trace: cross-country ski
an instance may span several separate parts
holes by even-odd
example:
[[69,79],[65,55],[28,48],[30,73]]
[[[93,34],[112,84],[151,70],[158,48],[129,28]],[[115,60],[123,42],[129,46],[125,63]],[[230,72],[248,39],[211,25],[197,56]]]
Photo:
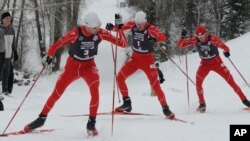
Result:
[[11,132],[3,133],[5,134],[0,134],[0,137],[12,136],[16,135],[31,134],[35,134],[42,133],[51,132],[55,130],[56,129],[41,129],[37,130],[33,130],[32,132],[27,132],[23,130]]
[[[119,112],[115,111],[113,112],[100,112],[96,114],[99,115],[113,115],[111,114],[118,115],[134,115],[137,116],[135,115],[148,116],[161,116],[163,115],[159,115],[144,113],[130,112]],[[85,116],[89,116],[89,114],[75,114],[71,115],[62,115],[60,116],[67,117],[74,117]]]

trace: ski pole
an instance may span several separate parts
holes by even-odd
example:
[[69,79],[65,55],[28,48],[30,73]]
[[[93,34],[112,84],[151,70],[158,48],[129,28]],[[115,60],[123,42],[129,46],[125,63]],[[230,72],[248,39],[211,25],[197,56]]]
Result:
[[32,85],[27,93],[23,99],[21,103],[14,114],[9,122],[6,127],[2,134],[5,134],[6,131],[15,117],[18,112],[26,99],[30,93],[37,81],[41,75],[45,68],[44,66],[39,73],[37,77]]
[[[114,54],[114,73],[113,88],[113,92],[112,107],[112,123],[111,132],[111,136],[113,136],[114,121],[114,111],[113,113],[114,109],[115,98],[115,94],[116,80],[116,72],[117,58],[117,48],[118,40],[118,36],[119,28],[116,34],[116,46]],[[113,48],[112,49],[113,51]]]
[[[111,43],[112,54],[113,58],[113,62],[115,63],[115,57],[113,44]],[[116,85],[117,89],[117,93],[119,104],[121,102],[120,97],[118,85]],[[117,76],[117,74],[114,75]],[[111,34],[111,31],[110,32]],[[117,46],[116,47],[117,49]],[[116,79],[116,81],[117,81],[117,80]]]
[[236,70],[241,77],[247,85],[250,89],[250,86],[247,82],[243,76],[239,71],[235,65],[229,57],[228,58],[228,59]]
[[[187,84],[187,95],[188,105],[188,109],[190,105],[189,102],[189,84],[188,77],[187,78],[186,80]],[[186,71],[187,77],[188,75],[188,61],[187,52],[185,56],[186,64]]]
[[162,51],[171,62],[174,63],[177,67],[188,79],[196,86],[195,82],[181,69],[169,55],[164,51],[161,47],[157,46],[158,49]]

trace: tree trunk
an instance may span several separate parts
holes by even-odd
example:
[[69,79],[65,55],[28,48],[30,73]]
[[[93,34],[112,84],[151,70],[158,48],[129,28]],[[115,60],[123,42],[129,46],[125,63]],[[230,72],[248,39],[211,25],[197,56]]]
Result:
[[221,12],[220,10],[221,4],[220,0],[212,0],[213,6],[214,14],[216,21],[216,33],[219,37],[219,32],[220,34],[219,30],[220,31],[221,15],[220,11]]
[[40,5],[42,6],[41,10],[42,22],[43,36],[42,37],[44,41],[44,49],[46,55],[46,44],[45,46],[46,40],[45,41],[46,37],[46,33],[45,20],[45,12],[43,4],[41,0],[40,1]]
[[200,21],[201,13],[201,6],[202,8],[201,4],[201,0],[199,0],[198,7],[197,5],[198,10],[196,11],[198,11],[197,24],[198,25],[200,25]]
[[[41,27],[40,24],[40,20],[39,13],[38,9],[36,9],[35,12],[35,17],[37,29],[38,38],[38,42],[40,50],[40,54],[41,58],[45,56],[46,52],[45,43],[42,37]],[[35,6],[35,8],[39,7],[38,6],[38,4],[37,0],[33,0],[33,2]]]
[[78,14],[79,10],[80,0],[72,0],[71,3],[71,5],[69,6],[67,6],[67,11],[66,9],[67,13],[67,31],[68,31],[73,28],[73,27],[77,25],[78,18]]
[[10,7],[10,0],[8,0],[7,3],[7,9],[11,8]]
[[[58,17],[56,18],[55,18],[54,27],[57,27],[55,28],[54,29],[54,40],[55,42],[62,37],[62,31],[63,27],[62,22],[57,19],[63,19],[63,15],[62,12],[63,14],[62,6],[58,6],[56,9],[55,13],[55,17]],[[62,48],[58,50],[57,51],[54,57],[52,69],[53,72],[58,70],[60,69],[61,55],[63,51],[63,48]],[[61,0],[56,0],[56,4],[57,3],[61,2]]]
[[75,26],[77,25],[78,18],[78,14],[79,10],[80,0],[73,0],[74,4],[73,2],[73,20],[74,18],[72,25]]
[[2,12],[7,3],[7,0],[4,0],[1,7],[0,8],[0,12],[1,14],[1,10]]
[[[17,32],[16,35],[15,43],[18,48],[18,41],[21,28],[23,19],[23,10],[21,10],[19,21],[18,26]],[[22,2],[21,9],[23,9],[25,4],[25,0],[22,0]],[[18,60],[20,60],[19,65],[21,64],[21,59]],[[19,68],[22,66],[17,67]]]
[[[12,8],[15,9],[16,7],[16,1],[18,0],[14,0]],[[12,17],[15,17],[15,10],[12,10]]]

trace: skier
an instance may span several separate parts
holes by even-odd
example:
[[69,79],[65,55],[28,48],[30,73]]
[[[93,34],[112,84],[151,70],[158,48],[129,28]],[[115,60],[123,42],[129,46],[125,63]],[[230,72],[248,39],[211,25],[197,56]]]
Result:
[[14,42],[15,40],[15,33],[14,29],[11,24],[12,24],[12,20],[11,16],[9,12],[4,12],[1,16],[0,35],[0,79],[2,79],[2,93],[6,95],[12,94],[11,93],[13,88],[13,82],[14,78],[13,67],[12,59],[13,57],[15,61],[18,60],[17,48]]
[[[156,26],[152,25],[147,22],[146,15],[143,11],[135,13],[135,19],[127,22],[120,28],[123,30],[131,30],[133,38],[133,48],[132,46],[133,52],[131,58],[127,61],[125,63],[122,67],[117,76],[117,82],[121,93],[123,98],[123,104],[115,109],[116,111],[121,112],[131,112],[132,108],[131,104],[131,100],[128,93],[128,89],[126,83],[125,84],[126,79],[134,73],[140,68],[147,76],[149,80],[151,85],[157,94],[158,99],[162,107],[164,115],[169,119],[174,119],[175,117],[174,113],[170,110],[168,105],[163,91],[160,86],[160,83],[158,79],[158,74],[157,69],[154,63],[154,58],[153,48],[156,42],[166,42],[166,36],[161,32],[159,30]],[[116,30],[117,27],[114,28],[113,24],[109,23],[105,26],[107,30]]]
[[218,48],[222,49],[224,50],[223,55],[228,58],[230,55],[230,51],[229,47],[224,44],[217,36],[208,33],[205,26],[203,25],[199,25],[201,26],[197,26],[195,36],[192,37],[188,39],[185,38],[187,33],[186,30],[182,30],[182,32],[181,36],[182,36],[178,42],[178,47],[180,48],[184,48],[188,47],[192,45],[196,47],[198,49],[199,55],[201,59],[200,65],[196,73],[196,89],[200,103],[197,109],[197,111],[201,112],[202,113],[206,111],[206,105],[204,97],[204,94],[202,86],[204,80],[210,71],[213,71],[217,73],[224,78],[237,94],[245,106],[250,107],[250,103],[247,99],[245,95],[240,88],[235,82],[231,74],[228,69],[223,62],[219,54]]
[[[159,78],[160,84],[164,83],[165,79],[164,80],[164,76],[162,72],[159,67],[159,63],[155,63],[155,67],[156,66]],[[153,88],[151,86],[151,96],[156,96],[156,94]]]
[[66,45],[70,43],[69,52],[69,56],[66,63],[64,70],[58,79],[54,90],[44,106],[44,107],[37,119],[25,126],[24,131],[28,132],[44,125],[48,114],[51,110],[58,99],[62,96],[64,91],[68,85],[79,78],[83,78],[86,82],[90,90],[91,97],[90,102],[89,108],[90,112],[88,121],[87,126],[87,131],[88,135],[93,136],[98,135],[95,125],[96,121],[96,117],[99,104],[99,77],[98,70],[95,63],[94,56],[97,55],[97,51],[99,43],[103,40],[105,40],[122,47],[128,46],[127,45],[126,39],[122,31],[118,30],[119,38],[116,38],[107,31],[101,28],[101,22],[97,14],[93,12],[88,12],[84,18],[84,25],[74,28],[55,43],[51,46],[46,57],[42,60],[45,65],[49,65],[52,61],[52,59],[57,49],[61,48]]

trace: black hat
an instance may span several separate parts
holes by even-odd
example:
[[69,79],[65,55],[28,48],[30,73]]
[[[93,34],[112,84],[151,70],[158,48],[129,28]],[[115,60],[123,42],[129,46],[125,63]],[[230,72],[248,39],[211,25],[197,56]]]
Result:
[[1,16],[1,21],[6,17],[11,16],[9,12],[4,12]]

